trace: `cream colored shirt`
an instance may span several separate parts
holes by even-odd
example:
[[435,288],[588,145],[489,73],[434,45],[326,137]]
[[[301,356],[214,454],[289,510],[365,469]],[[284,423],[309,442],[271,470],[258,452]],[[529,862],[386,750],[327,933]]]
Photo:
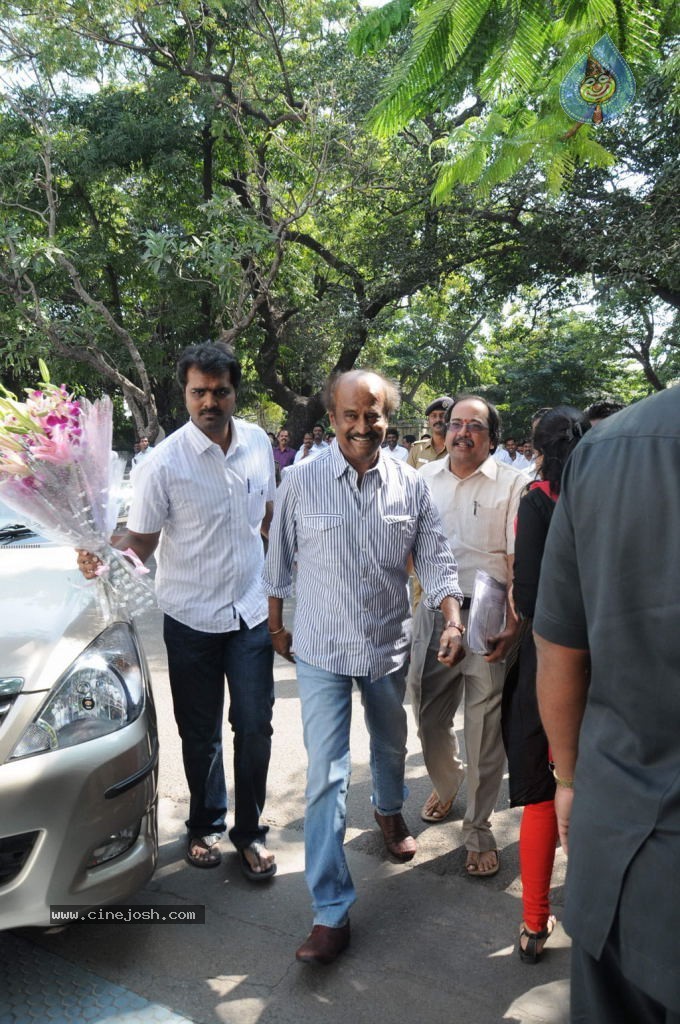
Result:
[[514,555],[515,535],[515,522],[519,501],[527,482],[522,474],[489,456],[468,478],[458,478],[449,468],[449,459],[428,463],[419,470],[428,483],[441,518],[444,531],[457,561],[460,585],[466,598],[471,596],[476,569],[482,569],[501,582],[509,583],[508,556]]

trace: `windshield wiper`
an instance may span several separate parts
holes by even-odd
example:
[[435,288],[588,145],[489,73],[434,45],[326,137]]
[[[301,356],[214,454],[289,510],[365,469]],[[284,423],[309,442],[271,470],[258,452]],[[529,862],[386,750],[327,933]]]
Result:
[[8,524],[0,529],[0,546],[5,546],[17,539],[24,539],[32,536],[36,536],[35,532],[31,529],[23,524]]

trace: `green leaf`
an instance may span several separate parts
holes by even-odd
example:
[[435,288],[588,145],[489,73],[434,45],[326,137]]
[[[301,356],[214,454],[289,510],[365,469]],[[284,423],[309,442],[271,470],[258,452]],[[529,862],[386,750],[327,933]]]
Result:
[[411,47],[405,58],[400,62],[382,90],[380,99],[369,117],[369,124],[379,137],[387,137],[409,122],[421,98],[436,86],[444,70],[452,67],[471,42],[492,0],[434,0],[421,9],[414,29]]
[[39,357],[38,364],[39,368],[41,377],[41,383],[48,384],[50,383],[50,376],[49,371],[47,365],[43,359]]
[[348,45],[351,51],[358,57],[365,53],[374,53],[383,47],[389,38],[406,27],[410,19],[412,10],[416,0],[390,0],[390,2],[377,9],[366,12],[359,23],[351,31],[348,38]]

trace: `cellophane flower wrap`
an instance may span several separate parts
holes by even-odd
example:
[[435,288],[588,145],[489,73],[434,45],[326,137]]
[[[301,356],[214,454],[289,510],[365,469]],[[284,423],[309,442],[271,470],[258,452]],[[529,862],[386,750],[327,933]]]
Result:
[[110,538],[115,528],[124,463],[112,450],[112,403],[108,395],[93,402],[72,396],[63,385],[58,387],[50,383],[47,368],[41,360],[42,383],[35,389],[26,389],[27,400],[21,403],[3,387],[4,397],[0,397],[0,500],[21,516],[21,521],[49,540],[93,552],[104,562],[98,578],[93,584],[99,588],[101,609],[110,616],[123,611],[130,615],[152,606],[155,599],[153,589],[143,578],[145,568],[131,564],[122,552],[111,546]]

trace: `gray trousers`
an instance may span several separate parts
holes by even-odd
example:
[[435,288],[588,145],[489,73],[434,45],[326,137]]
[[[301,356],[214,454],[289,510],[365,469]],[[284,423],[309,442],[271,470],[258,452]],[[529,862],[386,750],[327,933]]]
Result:
[[[408,687],[427,770],[438,796],[444,803],[455,796],[466,775],[453,725],[453,719],[464,696],[464,732],[467,760],[467,805],[463,825],[463,837],[467,850],[482,852],[497,848],[489,823],[500,791],[505,761],[505,755],[501,732],[501,699],[506,667],[505,663],[488,663],[483,656],[468,652],[463,660],[452,668],[438,662],[437,656],[444,619],[440,611],[432,612],[421,600],[416,610],[413,623],[413,641]],[[467,612],[463,611],[463,624],[467,623]]]
[[658,1002],[635,985],[623,972],[618,935],[618,923],[616,919],[612,931],[605,944],[599,961],[590,956],[575,940],[572,944],[571,959],[571,1024],[680,1024],[680,1014]]

